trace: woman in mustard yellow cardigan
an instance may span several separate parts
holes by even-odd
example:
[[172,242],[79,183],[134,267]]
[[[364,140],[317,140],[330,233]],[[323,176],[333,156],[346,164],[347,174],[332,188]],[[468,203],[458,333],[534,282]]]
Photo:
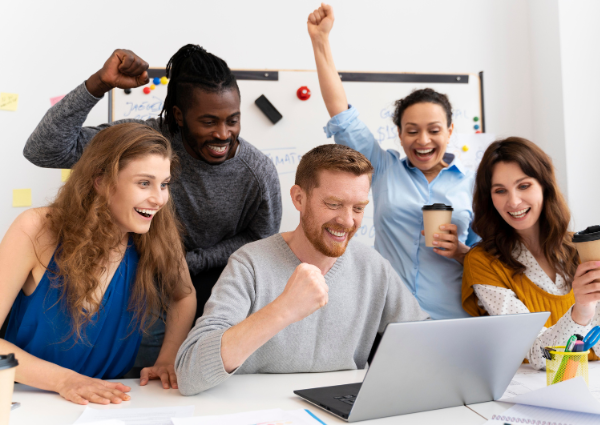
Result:
[[[474,214],[473,228],[482,240],[466,257],[464,265],[462,296],[463,308],[472,316],[510,314],[550,311],[551,315],[526,357],[538,370],[546,365],[539,347],[564,344],[573,333],[584,335],[600,321],[600,309],[596,308],[600,299],[600,262],[579,263],[579,258],[568,231],[570,212],[557,185],[551,160],[540,148],[528,140],[513,137],[490,144],[479,166],[475,185],[473,206]],[[590,354],[590,359],[597,360],[595,353],[600,353],[600,342]]]

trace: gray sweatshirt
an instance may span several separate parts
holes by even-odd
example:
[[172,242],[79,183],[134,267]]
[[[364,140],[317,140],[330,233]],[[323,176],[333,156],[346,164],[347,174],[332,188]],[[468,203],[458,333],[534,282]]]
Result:
[[240,137],[238,149],[234,157],[218,165],[210,165],[189,155],[183,145],[180,132],[172,137],[166,127],[161,127],[159,119],[139,120],[123,120],[94,127],[82,127],[90,111],[100,99],[91,95],[83,83],[50,108],[29,138],[24,149],[24,156],[35,165],[48,168],[70,168],[80,157],[85,147],[98,132],[109,126],[125,122],[142,122],[160,132],[170,140],[181,164],[181,176],[171,184],[171,192],[178,216],[186,231],[184,238],[187,253],[186,257],[190,271],[194,274],[212,268],[225,266],[230,255],[244,244],[273,235],[279,230],[282,213],[280,184],[276,168],[270,159],[256,148]]
[[[300,321],[285,328],[251,355],[234,373],[240,374],[265,373],[321,372],[364,368],[377,332],[382,333],[387,323],[425,320],[429,316],[421,310],[418,303],[389,263],[379,253],[353,239],[347,249],[325,276],[329,291],[329,301],[326,306]],[[231,256],[205,307],[204,314],[198,321],[179,350],[175,364],[180,392],[185,395],[193,395],[219,384],[230,376],[224,368],[221,356],[221,338],[224,332],[273,301],[281,294],[296,267],[301,263],[279,233],[266,239],[245,245]]]

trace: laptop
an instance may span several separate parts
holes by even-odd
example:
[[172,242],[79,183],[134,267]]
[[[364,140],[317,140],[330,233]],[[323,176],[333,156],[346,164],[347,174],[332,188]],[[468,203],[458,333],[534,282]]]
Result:
[[386,328],[371,364],[362,383],[298,390],[293,392],[306,401],[348,422],[353,422],[497,400],[501,397],[549,316],[549,312],[398,323],[389,324]]

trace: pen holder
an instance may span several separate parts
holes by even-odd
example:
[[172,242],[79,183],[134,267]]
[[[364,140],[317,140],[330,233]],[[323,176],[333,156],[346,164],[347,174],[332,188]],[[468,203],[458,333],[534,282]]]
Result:
[[588,358],[589,350],[584,352],[564,352],[564,346],[554,346],[549,352],[552,359],[546,359],[546,368],[547,386],[558,383],[580,376],[583,377],[589,387]]

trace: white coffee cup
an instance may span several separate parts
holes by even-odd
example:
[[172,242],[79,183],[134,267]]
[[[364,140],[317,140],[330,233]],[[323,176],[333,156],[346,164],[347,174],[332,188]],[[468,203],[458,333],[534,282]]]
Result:
[[0,355],[0,425],[8,425],[12,402],[12,396],[14,388],[14,381],[16,369],[18,362],[14,356],[14,354],[10,354],[6,355]]

